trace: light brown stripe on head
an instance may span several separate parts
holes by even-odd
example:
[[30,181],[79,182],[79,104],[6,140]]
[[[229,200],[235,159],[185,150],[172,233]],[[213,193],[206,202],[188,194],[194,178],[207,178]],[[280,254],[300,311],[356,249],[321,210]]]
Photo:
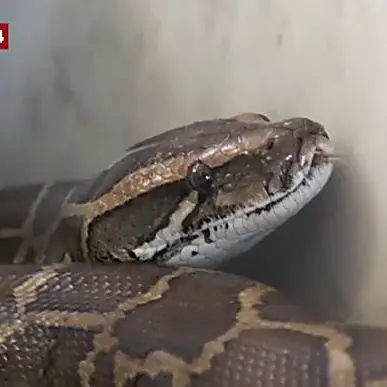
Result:
[[[178,148],[174,150],[174,156],[163,159],[155,159],[156,161],[127,174],[120,180],[106,193],[97,199],[84,203],[75,203],[68,205],[63,214],[65,217],[80,216],[87,218],[93,218],[117,207],[134,198],[159,186],[184,179],[190,166],[196,161],[200,160],[212,168],[222,165],[239,155],[251,152],[255,152],[267,143],[268,138],[273,135],[273,131],[264,121],[257,123],[240,122],[233,120],[224,120],[223,133],[203,135],[200,141],[189,150],[183,149],[179,153]],[[133,150],[129,150],[132,156]],[[190,144],[187,139],[188,147]]]

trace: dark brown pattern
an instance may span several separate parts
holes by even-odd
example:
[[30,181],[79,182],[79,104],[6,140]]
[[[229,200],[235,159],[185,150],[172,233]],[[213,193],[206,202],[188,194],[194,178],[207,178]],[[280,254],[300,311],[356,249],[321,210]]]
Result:
[[[0,272],[0,386],[11,387],[69,386],[82,387],[387,387],[387,329],[325,322],[291,303],[273,289],[256,282],[232,275],[213,271],[165,268],[150,264],[110,265],[77,263],[42,266],[38,262],[79,261],[89,258],[82,254],[90,220],[101,214],[110,214],[122,201],[148,191],[152,183],[150,177],[155,160],[168,160],[177,167],[189,161],[191,149],[203,129],[202,122],[143,141],[130,149],[158,145],[153,157],[133,160],[130,180],[121,168],[128,160],[118,163],[119,168],[107,170],[94,180],[80,184],[74,182],[28,187],[16,191],[6,190],[0,192],[0,214],[0,261],[20,263],[36,262],[32,265],[2,265]],[[231,133],[242,125],[268,125],[265,117],[247,113],[228,120],[208,121],[206,128],[216,133]],[[164,177],[164,183],[182,176],[183,171],[171,168],[175,173]],[[173,154],[167,140],[172,138],[180,152]],[[305,122],[301,118],[292,122],[296,130]],[[214,162],[222,162],[219,155]]]
[[[358,326],[273,320],[263,316],[262,311],[271,295],[270,308],[278,308],[278,315],[285,315],[298,307],[273,296],[275,291],[258,283],[225,273],[187,269],[174,270],[146,264],[128,266],[116,265],[97,265],[87,268],[82,264],[44,267],[35,265],[21,266],[5,266],[0,281],[11,285],[0,294],[0,384],[6,386],[138,386],[223,386],[227,387],[284,386],[319,387],[386,386],[387,329]],[[91,293],[102,295],[100,303]]]

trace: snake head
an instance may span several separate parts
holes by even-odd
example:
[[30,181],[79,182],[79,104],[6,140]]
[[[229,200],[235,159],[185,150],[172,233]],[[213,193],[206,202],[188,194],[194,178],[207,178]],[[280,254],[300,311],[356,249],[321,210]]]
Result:
[[84,200],[75,205],[85,218],[83,240],[85,253],[102,260],[137,261],[155,261],[164,264],[215,267],[247,250],[299,211],[317,195],[329,180],[333,166],[329,153],[331,144],[328,134],[322,125],[308,118],[298,117],[272,123],[265,115],[254,115],[247,113],[227,119],[200,121],[171,130],[143,141],[130,148],[125,156],[95,179]]

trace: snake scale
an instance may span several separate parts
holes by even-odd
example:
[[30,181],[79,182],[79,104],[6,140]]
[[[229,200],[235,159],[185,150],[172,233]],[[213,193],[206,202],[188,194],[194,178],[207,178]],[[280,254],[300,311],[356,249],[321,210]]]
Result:
[[194,122],[147,139],[129,148],[122,158],[90,180],[57,182],[5,188],[0,193],[0,386],[35,387],[41,386],[166,387],[378,387],[387,386],[387,329],[360,325],[326,322],[295,305],[274,289],[248,279],[214,270],[221,263],[246,251],[300,210],[321,191],[329,179],[333,168],[329,136],[322,125],[308,118],[299,117],[273,122],[264,115],[250,113],[227,118]]

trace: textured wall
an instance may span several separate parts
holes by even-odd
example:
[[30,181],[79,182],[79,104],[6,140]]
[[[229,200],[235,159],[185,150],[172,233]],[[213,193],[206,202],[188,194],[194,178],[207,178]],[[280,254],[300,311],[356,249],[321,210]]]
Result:
[[324,123],[336,142],[343,159],[326,191],[297,217],[269,238],[238,266],[235,262],[226,269],[253,275],[278,285],[335,315],[387,324],[386,274],[387,270],[386,205],[385,148],[387,144],[387,111],[384,107],[387,91],[387,28],[384,18],[387,8],[386,1],[346,0],[270,0],[199,0],[188,2],[173,0],[104,1],[82,2],[71,0],[22,0],[15,2],[0,0],[1,17],[11,22],[12,52],[0,54],[1,131],[0,174],[3,184],[55,177],[83,176],[94,172],[114,159],[129,144],[149,134],[192,120],[247,111],[263,111],[273,118],[307,115]]

